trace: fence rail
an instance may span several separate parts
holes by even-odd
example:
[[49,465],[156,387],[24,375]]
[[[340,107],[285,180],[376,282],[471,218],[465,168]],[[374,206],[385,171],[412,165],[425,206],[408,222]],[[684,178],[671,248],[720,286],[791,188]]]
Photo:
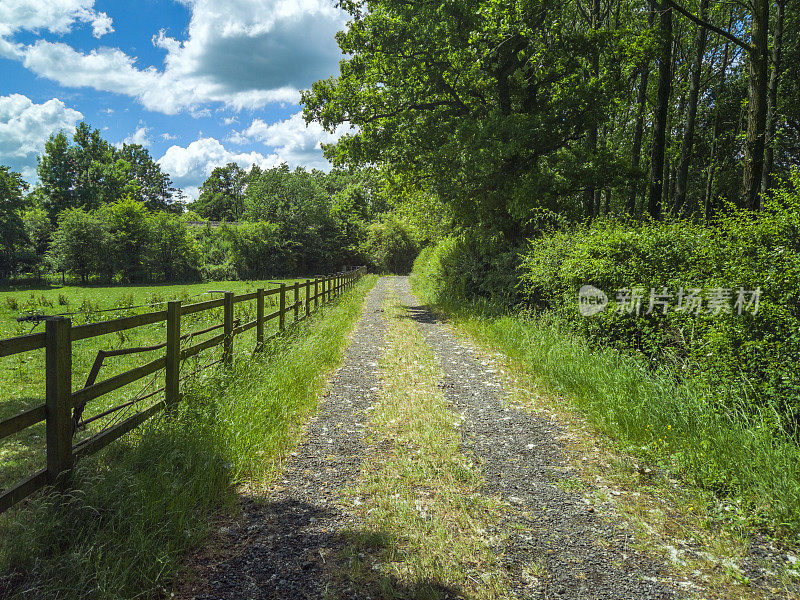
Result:
[[[306,280],[292,284],[278,283],[274,289],[262,289],[237,296],[232,292],[225,292],[223,298],[183,305],[181,301],[167,302],[168,309],[73,327],[70,319],[63,317],[47,318],[45,332],[0,340],[0,358],[41,349],[45,350],[45,402],[0,422],[0,440],[45,421],[46,430],[46,468],[38,471],[7,489],[0,491],[0,513],[46,486],[59,483],[66,479],[76,459],[98,451],[164,409],[180,401],[180,381],[215,363],[231,364],[234,336],[256,327],[256,350],[264,345],[264,323],[278,319],[278,334],[287,328],[286,314],[290,313],[295,324],[354,285],[364,273],[364,267],[360,267],[349,271]],[[166,341],[153,346],[111,351],[100,350],[85,387],[73,391],[72,342],[127,330],[166,321]],[[151,393],[84,420],[80,420],[84,408],[89,402],[161,370],[164,370],[164,385]],[[80,426],[162,392],[164,399],[76,444],[72,438]],[[96,378],[105,356],[162,350],[164,355],[144,364],[98,382]],[[181,317],[223,307],[223,323],[202,330],[181,334]],[[182,361],[222,344],[222,358],[182,377],[180,372]],[[234,304],[252,301],[256,302],[256,319],[243,323],[234,320]],[[221,328],[223,333],[182,348],[181,342]],[[265,298],[278,295],[278,310],[265,315]],[[291,305],[286,303],[288,293],[293,293]]]

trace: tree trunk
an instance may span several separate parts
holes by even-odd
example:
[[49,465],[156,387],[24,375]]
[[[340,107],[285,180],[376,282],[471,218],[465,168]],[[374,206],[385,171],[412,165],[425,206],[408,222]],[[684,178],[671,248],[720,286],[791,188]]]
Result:
[[651,159],[652,163],[648,203],[648,211],[652,218],[660,219],[660,203],[664,186],[665,148],[669,98],[671,90],[672,34],[672,8],[661,5],[659,24],[661,40],[661,54],[659,58],[659,77],[657,101],[654,122],[653,146]]
[[[703,62],[707,41],[707,29],[703,26],[698,26],[698,34],[690,84],[687,114],[677,175],[676,188],[674,207],[677,215],[683,211],[686,200],[689,164],[691,159],[699,93]],[[708,0],[701,0],[700,7],[700,18],[705,21],[708,5]],[[694,212],[692,207],[688,207],[690,212]]]
[[726,76],[729,60],[730,44],[726,43],[724,48],[722,69],[721,70],[717,96],[715,100],[716,104],[716,108],[714,120],[714,128],[711,143],[710,159],[708,169],[704,201],[704,212],[706,223],[710,220],[713,215],[713,206],[712,202],[713,182],[716,165],[716,147],[717,139],[721,133],[720,117],[721,111],[719,106],[724,89],[726,80]]
[[760,209],[760,195],[764,165],[765,134],[767,111],[767,103],[769,47],[769,8],[770,0],[753,0],[753,6],[751,30],[751,41],[749,75],[749,88],[748,117],[743,184],[745,200],[748,207],[754,210]]
[[[626,209],[628,214],[633,215],[636,211],[636,203],[639,192],[639,179],[635,174],[640,169],[641,152],[644,124],[644,117],[646,108],[647,92],[650,70],[650,63],[649,59],[645,59],[640,66],[640,79],[637,100],[637,112],[633,143],[631,165],[631,170],[633,175]],[[648,27],[652,27],[653,21],[653,13],[651,10],[648,15]]]
[[[590,218],[598,215],[600,209],[599,204],[599,198],[593,183],[584,190],[584,199]],[[598,125],[596,122],[591,125],[587,134],[586,143],[587,154],[593,157],[596,155],[598,136]],[[600,17],[600,0],[592,0],[591,19],[590,26],[592,30],[598,29]],[[591,69],[594,77],[599,77],[599,64],[600,60],[599,51],[594,43],[591,58]]]
[[786,0],[778,0],[775,28],[773,36],[772,68],[769,83],[765,151],[764,171],[762,185],[762,194],[767,194],[765,193],[773,187],[774,148],[777,125],[777,93],[781,67],[785,8]]

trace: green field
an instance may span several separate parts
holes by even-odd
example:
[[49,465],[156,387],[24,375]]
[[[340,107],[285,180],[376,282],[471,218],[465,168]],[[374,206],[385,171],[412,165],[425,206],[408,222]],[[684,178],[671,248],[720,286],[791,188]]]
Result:
[[[166,301],[181,300],[186,304],[217,298],[226,290],[242,294],[261,288],[272,289],[278,286],[270,281],[226,281],[196,284],[151,286],[78,287],[69,286],[32,290],[12,290],[0,292],[0,338],[44,331],[44,323],[18,322],[17,317],[38,313],[47,315],[69,313],[74,326],[164,309]],[[0,359],[0,421],[44,402],[45,390],[44,350],[37,350]],[[73,346],[73,390],[83,388],[98,351],[158,344],[166,340],[165,322],[75,342]],[[0,441],[0,489],[5,488],[45,465],[44,422]],[[163,384],[164,371],[159,372],[90,402],[82,417],[87,418],[160,388]],[[98,381],[151,361],[162,353],[164,349],[106,358],[99,376]],[[76,442],[159,400],[164,395],[158,394],[142,402],[95,421],[76,433]],[[182,317],[181,334],[203,329],[222,322],[222,307]],[[216,346],[186,361],[181,372],[187,374],[220,357],[221,346]],[[255,328],[235,338],[235,353],[251,352],[255,344]],[[255,318],[255,301],[235,304],[235,318],[245,322]],[[266,314],[275,311],[278,295],[266,297]],[[217,330],[184,342],[184,347],[221,333]],[[265,325],[265,334],[269,335],[277,329],[277,318]],[[287,306],[294,300],[291,290],[287,295]],[[296,280],[281,280],[290,284]]]

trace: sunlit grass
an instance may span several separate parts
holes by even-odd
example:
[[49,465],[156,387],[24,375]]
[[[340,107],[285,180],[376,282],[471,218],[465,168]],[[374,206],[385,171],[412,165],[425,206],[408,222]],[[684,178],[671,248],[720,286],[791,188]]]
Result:
[[303,417],[314,410],[327,373],[336,365],[363,304],[364,295],[374,285],[375,277],[367,277],[346,295],[270,343],[262,354],[251,355],[252,346],[238,346],[232,371],[219,368],[197,376],[184,388],[185,398],[174,412],[157,418],[77,466],[69,493],[42,495],[0,517],[0,595],[11,589],[21,598],[126,598],[151,597],[174,576],[182,553],[202,540],[214,512],[233,504],[236,483],[260,483],[269,477],[278,458],[293,444]]
[[[227,281],[198,284],[150,286],[69,287],[48,290],[0,292],[0,338],[44,331],[44,323],[17,323],[17,317],[29,314],[69,314],[74,326],[165,309],[165,301],[180,300],[187,304],[220,297],[223,290],[243,294],[261,288],[274,290],[277,284],[267,281]],[[41,349],[0,359],[0,421],[45,402],[45,351]],[[73,343],[73,390],[83,388],[99,350],[153,346],[166,341],[166,324],[163,322],[79,341]],[[45,466],[44,422],[0,441],[0,490]],[[90,402],[84,412],[85,419],[163,386],[164,370]],[[154,360],[163,354],[164,349],[108,358],[104,362],[98,381]],[[223,322],[222,307],[185,316],[181,320],[182,334],[200,330]],[[79,441],[131,413],[132,408],[96,421],[77,433],[75,440]],[[219,357],[222,348],[216,346],[185,362],[181,373],[189,373]],[[233,317],[245,323],[255,318],[255,301],[235,304]],[[235,347],[241,351],[252,349],[255,343],[255,328],[235,338]],[[272,295],[265,298],[266,314],[276,310],[278,295]],[[221,333],[216,331],[184,341],[184,347]],[[265,326],[267,336],[278,330],[275,318]],[[287,305],[294,301],[293,290],[287,293]],[[163,397],[159,395],[147,402],[151,403]],[[288,286],[296,280],[284,280]],[[287,323],[294,317],[289,313]]]

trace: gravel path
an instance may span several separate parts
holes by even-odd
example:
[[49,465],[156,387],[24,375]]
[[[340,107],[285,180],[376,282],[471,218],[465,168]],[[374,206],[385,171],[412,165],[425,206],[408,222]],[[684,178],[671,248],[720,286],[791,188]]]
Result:
[[[503,407],[499,378],[410,294],[407,278],[382,278],[367,298],[364,313],[355,330],[341,368],[331,378],[329,390],[316,418],[308,424],[299,446],[284,464],[284,473],[263,502],[245,501],[243,513],[234,524],[221,530],[213,557],[195,562],[191,589],[181,591],[177,597],[201,600],[240,599],[370,598],[367,592],[351,589],[348,582],[333,578],[330,562],[348,545],[341,532],[360,528],[343,503],[341,492],[356,481],[367,450],[364,443],[365,412],[378,390],[378,361],[383,347],[386,325],[381,307],[388,293],[395,294],[407,308],[438,357],[445,375],[443,391],[455,410],[463,414],[464,452],[472,454],[483,468],[487,484],[486,493],[501,497],[511,505],[506,521],[497,527],[514,531],[498,550],[518,583],[512,594],[520,598],[616,599],[672,599],[674,594],[656,581],[662,576],[654,565],[631,549],[629,535],[596,516],[578,494],[567,493],[555,485],[561,460],[556,426],[524,411]],[[394,588],[397,597],[413,597],[414,591]],[[443,598],[461,597],[456,590],[440,590]],[[532,572],[529,566],[538,562],[547,570]]]

